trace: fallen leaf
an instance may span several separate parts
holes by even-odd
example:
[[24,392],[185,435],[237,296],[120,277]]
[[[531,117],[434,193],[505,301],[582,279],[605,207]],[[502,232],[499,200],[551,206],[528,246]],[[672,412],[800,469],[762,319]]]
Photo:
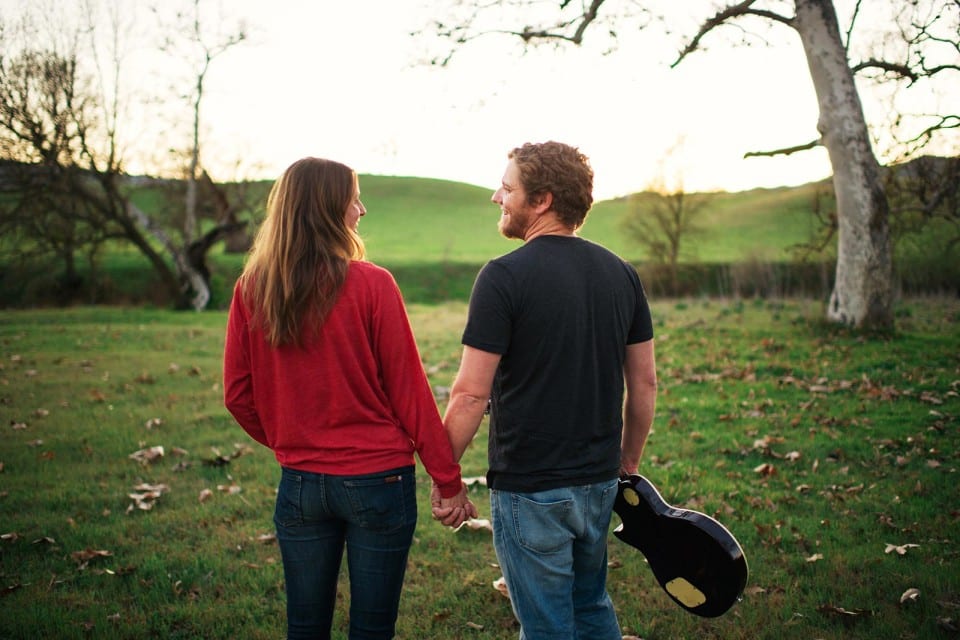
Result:
[[164,455],[164,447],[160,445],[155,446],[138,450],[128,456],[131,459],[135,460],[141,464],[145,465],[159,461]]
[[200,493],[197,500],[201,503],[203,503],[213,496],[213,492],[210,489],[204,488]]
[[824,558],[823,554],[817,553],[805,558],[805,562],[812,563],[821,560]]
[[915,588],[910,588],[903,593],[900,598],[900,604],[903,604],[907,602],[913,602],[917,601],[920,595],[919,589]]
[[764,463],[759,465],[753,469],[754,473],[755,473],[764,477],[768,477],[773,475],[777,472],[774,466],[768,463]]
[[485,530],[493,532],[491,521],[487,519],[471,518],[462,523],[456,530],[457,532],[462,528],[466,528],[470,530]]
[[158,492],[161,493],[169,491],[169,486],[161,483],[157,484],[141,483],[132,488],[136,491]]
[[847,617],[857,617],[870,614],[870,610],[858,609],[848,610],[842,607],[826,604],[818,607],[817,609],[820,613],[824,613]]
[[909,548],[917,548],[921,545],[909,543],[902,545],[895,545],[888,543],[886,543],[885,553],[888,554],[894,551],[900,555],[905,555]]
[[71,556],[78,564],[85,565],[94,559],[102,557],[108,557],[112,556],[112,552],[105,550],[98,550],[90,548],[87,548],[83,550],[72,552]]

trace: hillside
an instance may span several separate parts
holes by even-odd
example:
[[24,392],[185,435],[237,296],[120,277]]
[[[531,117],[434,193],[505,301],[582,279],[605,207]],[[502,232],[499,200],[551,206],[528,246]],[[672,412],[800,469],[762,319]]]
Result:
[[[369,214],[361,220],[360,231],[366,242],[370,259],[396,265],[425,262],[481,263],[492,257],[509,251],[519,245],[498,235],[496,227],[500,209],[490,201],[494,189],[438,180],[373,176],[361,176],[361,191]],[[689,261],[731,262],[749,258],[776,261],[789,260],[788,247],[808,239],[811,226],[810,212],[817,184],[773,189],[756,189],[744,192],[711,194],[710,204],[701,214],[702,232],[689,238]],[[579,235],[604,245],[632,261],[639,262],[645,258],[639,247],[625,236],[620,225],[630,206],[626,198],[596,202]]]

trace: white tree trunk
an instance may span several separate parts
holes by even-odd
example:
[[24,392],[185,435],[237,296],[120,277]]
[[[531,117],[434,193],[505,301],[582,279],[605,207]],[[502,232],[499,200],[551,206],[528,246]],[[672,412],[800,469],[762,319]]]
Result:
[[137,224],[162,244],[173,258],[177,274],[187,285],[192,292],[191,305],[196,311],[203,311],[209,302],[211,295],[210,290],[201,274],[191,267],[183,251],[178,251],[170,238],[160,227],[153,222],[148,215],[132,203],[127,202],[127,211]]
[[795,0],[796,10],[795,26],[801,38],[819,104],[818,129],[831,161],[838,219],[838,246],[836,278],[827,313],[828,320],[859,328],[888,329],[893,327],[893,269],[888,217],[889,205],[880,180],[879,167],[872,149],[861,104],[841,38],[834,6],[830,0]]

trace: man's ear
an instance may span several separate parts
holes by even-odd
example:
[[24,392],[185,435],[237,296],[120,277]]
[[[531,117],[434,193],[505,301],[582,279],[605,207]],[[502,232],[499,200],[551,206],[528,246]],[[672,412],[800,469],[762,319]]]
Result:
[[547,191],[538,194],[534,197],[532,202],[535,213],[539,215],[548,212],[552,207],[553,196],[551,192]]

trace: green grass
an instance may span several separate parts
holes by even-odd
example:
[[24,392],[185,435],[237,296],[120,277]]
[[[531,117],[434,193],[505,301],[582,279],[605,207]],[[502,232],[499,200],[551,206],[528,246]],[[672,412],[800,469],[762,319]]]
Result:
[[[900,303],[897,335],[874,339],[825,325],[818,304],[807,302],[655,301],[660,390],[657,418],[641,468],[670,502],[714,515],[735,533],[746,551],[751,573],[744,599],[720,619],[699,619],[676,607],[656,585],[640,554],[610,537],[610,590],[625,630],[649,640],[680,638],[949,638],[946,628],[960,606],[956,486],[960,376],[960,304],[954,299],[916,299]],[[0,638],[278,638],[283,633],[283,580],[277,547],[269,538],[277,467],[270,453],[247,438],[221,406],[220,367],[225,314],[175,313],[161,310],[81,307],[67,310],[1,312],[0,319]],[[427,475],[418,471],[421,513],[400,612],[398,638],[516,638],[508,601],[491,586],[500,575],[488,532],[450,532],[428,518]],[[411,305],[411,318],[432,384],[448,387],[458,364],[465,304]],[[463,461],[465,476],[480,476],[486,470],[484,428]],[[168,485],[151,510],[128,510],[141,483]],[[162,445],[166,456],[153,464],[139,464],[130,453]],[[348,595],[345,576],[334,637],[343,638]],[[482,517],[490,517],[485,488],[472,489]],[[919,588],[919,599],[900,604],[901,593]],[[918,545],[887,553],[887,545]],[[214,465],[218,456],[232,457],[228,465]]]

